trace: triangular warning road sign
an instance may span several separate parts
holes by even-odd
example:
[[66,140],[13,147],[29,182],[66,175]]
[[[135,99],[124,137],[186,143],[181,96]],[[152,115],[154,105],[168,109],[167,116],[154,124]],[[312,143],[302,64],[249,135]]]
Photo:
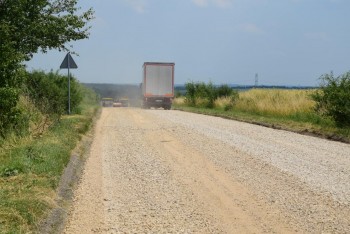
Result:
[[60,66],[60,69],[74,69],[78,68],[78,67],[70,54],[71,53],[67,53],[67,54],[62,63]]

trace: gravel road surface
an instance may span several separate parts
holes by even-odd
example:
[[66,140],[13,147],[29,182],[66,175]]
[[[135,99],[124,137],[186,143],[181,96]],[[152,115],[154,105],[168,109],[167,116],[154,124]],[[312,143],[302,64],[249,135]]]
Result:
[[95,128],[94,139],[82,178],[77,189],[66,227],[64,233],[298,233],[350,233],[350,145],[244,123],[213,117],[177,111],[147,110],[128,108],[104,108]]

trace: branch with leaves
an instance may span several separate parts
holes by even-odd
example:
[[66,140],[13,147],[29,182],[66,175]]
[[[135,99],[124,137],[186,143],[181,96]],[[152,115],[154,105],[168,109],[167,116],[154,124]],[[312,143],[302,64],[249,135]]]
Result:
[[[24,69],[23,62],[31,59],[34,54],[40,51],[44,53],[52,49],[57,49],[60,51],[70,51],[67,43],[88,38],[90,26],[88,24],[93,18],[93,10],[82,11],[77,5],[77,0],[0,0],[0,97],[8,97],[9,100],[18,100],[19,91],[22,86]],[[8,100],[0,99],[0,135],[3,130],[11,127],[11,125],[16,125],[16,118],[13,118],[13,113],[20,114],[16,109],[17,102],[12,102],[11,106],[8,105]]]

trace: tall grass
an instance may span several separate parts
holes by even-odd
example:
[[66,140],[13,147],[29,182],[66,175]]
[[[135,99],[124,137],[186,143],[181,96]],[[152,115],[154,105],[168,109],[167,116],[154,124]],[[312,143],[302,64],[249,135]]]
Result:
[[[255,113],[259,114],[270,115],[286,116],[291,115],[298,113],[312,113],[315,103],[310,96],[315,90],[290,90],[268,89],[254,89],[239,93],[239,99],[235,102],[234,109],[236,110]],[[215,106],[221,108],[230,102],[229,98],[225,97],[215,101]]]
[[[96,98],[93,92],[81,87],[84,98],[82,105],[80,106],[81,114],[77,114],[68,116],[63,116],[60,121],[52,125],[39,135],[31,134],[24,137],[19,137],[13,136],[9,138],[1,145],[0,152],[0,233],[36,233],[39,224],[46,216],[49,210],[57,206],[56,201],[56,189],[63,171],[70,159],[72,149],[76,147],[77,143],[81,138],[90,128],[93,117],[96,113],[98,107],[96,102]],[[34,107],[24,99],[21,100],[23,108],[33,108],[30,110],[35,111]],[[41,123],[41,116],[38,116],[38,123]],[[35,123],[32,123],[34,128]]]
[[[224,117],[248,122],[259,123],[264,125],[278,127],[299,132],[310,132],[327,137],[344,140],[345,141],[350,141],[350,128],[339,128],[332,119],[318,115],[315,111],[316,102],[311,97],[317,90],[295,90],[273,89],[253,89],[239,93],[239,98],[225,97],[217,98],[214,102],[213,108],[206,108],[200,105],[188,105],[185,97],[176,98],[173,103],[175,108],[193,112]],[[201,103],[200,98],[193,103]]]

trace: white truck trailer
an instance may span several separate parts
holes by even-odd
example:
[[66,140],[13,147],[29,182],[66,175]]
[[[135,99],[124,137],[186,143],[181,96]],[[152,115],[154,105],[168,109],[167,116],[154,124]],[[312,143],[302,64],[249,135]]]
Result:
[[142,106],[144,108],[149,108],[153,107],[158,108],[162,107],[166,110],[171,109],[172,101],[174,97],[174,70],[175,64],[173,63],[147,62],[143,63],[143,71],[142,92],[143,103]]

